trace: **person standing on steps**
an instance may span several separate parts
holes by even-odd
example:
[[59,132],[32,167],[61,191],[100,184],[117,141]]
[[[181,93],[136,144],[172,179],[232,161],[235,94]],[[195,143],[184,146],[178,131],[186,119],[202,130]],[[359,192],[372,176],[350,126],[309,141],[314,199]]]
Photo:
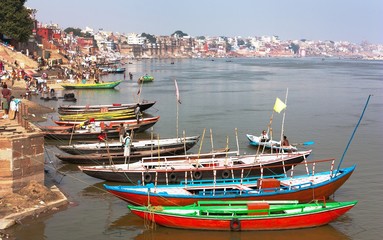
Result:
[[5,115],[3,116],[4,120],[6,118],[8,118],[9,108],[10,103],[11,99],[11,90],[9,89],[8,88],[6,83],[4,83],[2,87],[3,87],[2,92],[2,97],[1,101],[2,109],[4,109]]

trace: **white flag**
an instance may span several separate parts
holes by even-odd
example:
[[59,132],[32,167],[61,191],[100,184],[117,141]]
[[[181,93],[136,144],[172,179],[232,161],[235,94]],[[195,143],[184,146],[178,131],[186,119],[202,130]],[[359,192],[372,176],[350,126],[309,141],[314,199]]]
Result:
[[176,79],[173,81],[175,82],[176,94],[177,101],[181,104],[179,93],[178,85]]

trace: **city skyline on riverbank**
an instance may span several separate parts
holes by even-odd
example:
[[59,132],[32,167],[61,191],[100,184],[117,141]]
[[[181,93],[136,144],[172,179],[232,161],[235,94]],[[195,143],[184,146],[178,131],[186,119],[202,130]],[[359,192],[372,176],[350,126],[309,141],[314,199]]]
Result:
[[242,0],[241,4],[225,1],[212,1],[204,2],[197,0],[186,6],[184,2],[168,0],[157,2],[152,2],[148,0],[140,1],[127,1],[115,0],[111,5],[98,0],[90,1],[77,1],[69,0],[64,2],[55,0],[50,1],[28,0],[25,5],[31,8],[37,9],[36,18],[43,23],[57,23],[64,29],[68,27],[91,28],[123,33],[133,32],[140,33],[147,33],[157,35],[170,35],[179,29],[191,36],[240,36],[244,37],[251,36],[276,35],[285,40],[303,39],[318,40],[347,41],[358,43],[365,41],[378,44],[383,44],[383,35],[380,30],[382,19],[383,2],[375,0],[370,0],[366,2],[333,1],[309,2],[298,0],[292,2],[268,1],[263,2]]

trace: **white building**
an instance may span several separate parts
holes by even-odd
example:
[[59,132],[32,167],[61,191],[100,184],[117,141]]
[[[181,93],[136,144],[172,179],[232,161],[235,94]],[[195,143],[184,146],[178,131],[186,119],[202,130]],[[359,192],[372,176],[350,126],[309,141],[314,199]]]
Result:
[[129,45],[143,45],[145,40],[145,38],[135,33],[129,33],[127,37],[127,41]]

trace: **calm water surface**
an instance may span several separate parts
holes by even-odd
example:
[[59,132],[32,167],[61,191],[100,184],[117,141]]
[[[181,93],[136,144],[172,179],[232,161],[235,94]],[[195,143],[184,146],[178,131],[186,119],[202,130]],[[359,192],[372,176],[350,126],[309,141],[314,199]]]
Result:
[[[369,94],[373,94],[363,119],[343,161],[342,167],[357,164],[356,171],[346,183],[336,192],[334,199],[340,201],[359,200],[358,204],[348,213],[329,225],[310,229],[287,231],[245,232],[218,232],[177,230],[157,226],[155,230],[146,229],[142,220],[130,213],[124,202],[105,192],[102,188],[103,181],[92,178],[78,171],[76,166],[63,164],[53,156],[60,151],[52,145],[46,145],[46,165],[49,170],[47,179],[54,179],[59,187],[68,197],[71,202],[68,208],[53,215],[39,218],[31,222],[25,222],[8,230],[16,239],[90,239],[94,240],[113,239],[231,239],[379,239],[383,238],[383,208],[381,202],[383,198],[382,184],[383,160],[381,151],[383,132],[383,62],[330,59],[304,59],[233,59],[229,63],[225,59],[205,60],[176,60],[174,64],[170,64],[171,60],[157,60],[135,61],[125,67],[134,74],[134,81],[126,79],[116,90],[74,91],[80,105],[110,103],[133,102],[137,100],[138,85],[135,80],[146,73],[155,76],[154,82],[143,85],[141,99],[156,100],[154,107],[147,112],[152,115],[160,115],[161,119],[153,128],[153,133],[162,138],[175,137],[177,133],[177,106],[175,96],[174,79],[177,79],[182,103],[179,107],[179,134],[200,135],[206,130],[201,149],[208,151],[212,148],[210,135],[213,135],[213,148],[223,148],[228,144],[231,149],[236,150],[236,128],[241,153],[252,153],[256,151],[248,145],[245,133],[258,134],[268,126],[276,96],[284,101],[288,89],[286,116],[284,127],[290,142],[314,141],[312,159],[341,158],[345,148],[358,121]],[[280,136],[283,114],[275,114],[273,121],[274,136]],[[104,81],[123,79],[123,74],[105,76]],[[139,138],[150,138],[151,131],[135,136]],[[42,103],[56,108],[62,101]],[[51,124],[51,118],[55,119],[57,114],[47,115],[48,121],[45,125]],[[56,171],[65,172],[65,177]],[[195,146],[194,152],[198,151],[199,146]],[[59,96],[65,92],[58,91]]]

